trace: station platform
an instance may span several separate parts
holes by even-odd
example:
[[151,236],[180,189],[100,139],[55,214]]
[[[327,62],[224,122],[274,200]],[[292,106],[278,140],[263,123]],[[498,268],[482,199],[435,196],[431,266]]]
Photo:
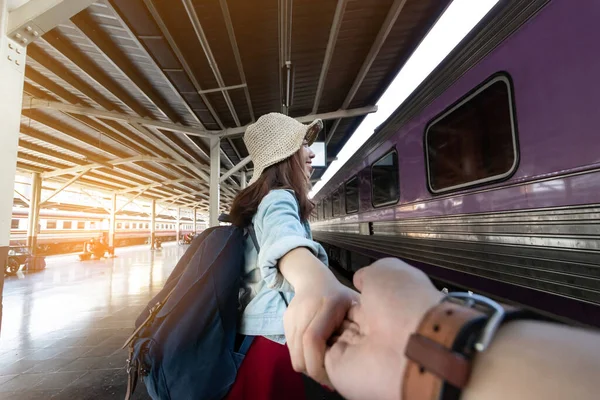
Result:
[[[116,249],[116,258],[81,262],[76,255],[46,257],[46,270],[6,278],[4,292],[4,315],[0,341],[0,400],[39,400],[43,399],[88,400],[123,399],[126,391],[125,363],[128,353],[120,348],[133,330],[135,319],[151,298],[160,291],[176,263],[189,246],[179,246],[174,243],[164,243],[161,250],[150,251],[146,245]],[[150,399],[141,383],[136,390],[133,400]],[[307,398],[320,398],[312,387],[307,387]],[[345,276],[336,273],[337,278],[347,285],[352,284]]]
[[[46,257],[47,268],[43,271],[6,278],[4,292],[4,315],[0,341],[0,400],[64,399],[123,399],[126,388],[125,361],[127,357],[126,351],[120,348],[133,329],[135,319],[147,302],[160,290],[180,256],[185,252],[187,246],[178,246],[174,243],[164,243],[162,250],[151,251],[145,246],[116,249],[116,258],[82,262],[75,255]],[[134,399],[148,399],[143,383],[137,389]]]

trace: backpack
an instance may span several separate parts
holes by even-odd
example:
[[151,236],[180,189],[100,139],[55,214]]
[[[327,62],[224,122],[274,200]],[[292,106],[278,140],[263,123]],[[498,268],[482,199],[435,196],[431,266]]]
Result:
[[[244,264],[244,251],[246,234],[242,228],[231,225],[210,228],[194,239],[168,278],[163,289],[152,299],[136,321],[136,329],[122,348],[130,347],[127,363],[128,382],[126,400],[130,399],[140,378],[144,381],[148,393],[152,399],[173,400],[221,399],[228,393],[236,378],[237,372],[252,341],[253,336],[246,336],[238,347],[236,342],[239,308],[238,296],[242,281],[242,271]],[[259,248],[252,225],[248,229],[258,252]]]

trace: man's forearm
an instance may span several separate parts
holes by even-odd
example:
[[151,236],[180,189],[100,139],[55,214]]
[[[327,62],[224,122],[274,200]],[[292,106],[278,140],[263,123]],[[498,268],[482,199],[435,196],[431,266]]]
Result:
[[529,321],[518,321],[507,324],[499,330],[490,349],[476,356],[469,385],[463,391],[462,400],[521,399],[600,399],[600,341],[598,335],[594,335],[587,331],[554,324]]

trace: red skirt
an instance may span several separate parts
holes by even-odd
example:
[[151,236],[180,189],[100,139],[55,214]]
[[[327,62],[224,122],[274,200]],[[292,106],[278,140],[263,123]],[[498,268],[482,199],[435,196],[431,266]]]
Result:
[[277,399],[296,400],[306,400],[305,388],[302,374],[295,372],[292,367],[289,351],[286,345],[281,345],[258,335],[253,341],[238,371],[237,378],[225,400],[238,400],[242,399],[263,400]]

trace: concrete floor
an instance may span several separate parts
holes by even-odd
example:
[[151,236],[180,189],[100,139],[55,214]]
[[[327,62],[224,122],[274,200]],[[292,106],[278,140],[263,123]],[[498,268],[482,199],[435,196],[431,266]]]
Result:
[[[160,289],[186,247],[173,244],[164,244],[163,250],[151,252],[147,246],[117,249],[117,258],[97,261],[79,262],[76,256],[48,257],[45,271],[6,278],[4,290],[4,313],[0,338],[0,399],[32,400],[37,399],[123,399],[126,387],[125,359],[127,353],[120,348],[133,329],[134,320],[146,304]],[[148,399],[143,384],[138,386],[134,399]]]
[[[75,255],[46,257],[47,268],[40,272],[24,274],[20,272],[14,277],[6,277],[4,289],[4,313],[0,335],[0,400],[36,400],[40,399],[79,400],[124,399],[127,384],[125,368],[126,350],[119,349],[132,332],[135,320],[143,308],[155,294],[159,292],[176,263],[188,247],[167,243],[162,250],[152,252],[145,246],[116,249],[117,258],[80,262]],[[307,399],[341,400],[338,395],[323,391],[316,383],[307,381]],[[137,388],[133,400],[149,400],[142,382]],[[338,274],[341,281],[350,286],[349,280]]]

